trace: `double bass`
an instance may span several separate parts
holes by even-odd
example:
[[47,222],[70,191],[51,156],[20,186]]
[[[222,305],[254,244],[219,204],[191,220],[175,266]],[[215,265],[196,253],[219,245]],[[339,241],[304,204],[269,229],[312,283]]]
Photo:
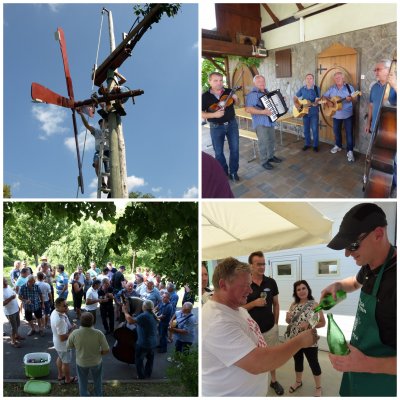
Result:
[[[112,349],[112,353],[117,360],[130,364],[135,364],[135,349],[137,338],[137,331],[135,326],[132,330],[128,325],[126,321],[120,323],[114,331],[113,335],[116,340]],[[141,313],[143,300],[137,297],[127,297],[121,292],[121,299],[123,304],[127,306],[130,315]]]
[[[397,112],[396,107],[392,107],[385,104],[385,98],[389,96],[390,85],[386,82],[380,102],[379,110],[374,125],[371,130],[371,138],[367,152],[363,180],[363,185],[364,197],[371,198],[386,198],[390,197],[396,165],[395,160],[397,149]],[[390,69],[389,74],[396,74],[396,56],[394,56]]]

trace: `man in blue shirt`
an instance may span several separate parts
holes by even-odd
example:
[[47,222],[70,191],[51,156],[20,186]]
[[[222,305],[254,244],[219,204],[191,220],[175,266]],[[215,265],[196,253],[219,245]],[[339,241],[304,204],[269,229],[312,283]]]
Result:
[[[157,344],[157,318],[153,312],[154,306],[153,302],[150,300],[144,300],[142,308],[144,312],[133,318],[128,312],[128,308],[124,305],[122,306],[122,310],[125,315],[126,321],[131,324],[137,323],[137,330],[138,338],[136,343],[135,356],[135,362],[138,375],[138,379],[150,378],[153,370],[154,354],[154,350]],[[145,356],[147,360],[144,367],[144,360]]]
[[368,116],[365,128],[365,132],[369,133],[370,131],[375,129],[376,120],[379,109],[380,104],[386,84],[387,82],[390,86],[389,96],[387,100],[390,105],[397,106],[397,84],[396,75],[392,73],[389,77],[390,60],[380,60],[376,65],[374,70],[377,81],[371,88],[370,95],[368,111]]
[[253,79],[254,86],[251,92],[246,97],[246,106],[245,110],[252,115],[252,126],[255,130],[258,138],[258,145],[260,157],[260,162],[263,167],[268,170],[271,170],[275,167],[270,163],[280,163],[282,160],[275,156],[275,124],[268,118],[271,114],[271,111],[263,107],[260,98],[266,94],[267,94],[265,78],[260,75],[256,75]]
[[[310,105],[308,114],[303,116],[303,123],[304,129],[305,143],[302,151],[305,151],[311,147],[311,129],[313,134],[313,150],[318,153],[319,137],[319,110],[318,105]],[[299,97],[304,100],[309,100],[312,104],[319,100],[320,94],[320,89],[315,85],[314,80],[314,75],[310,73],[305,76],[306,85],[302,87],[296,92],[296,96],[294,96],[294,102],[297,108],[299,108],[300,104],[298,101]]]
[[[393,106],[397,106],[397,81],[395,73],[389,73],[390,71],[391,61],[384,59],[377,63],[374,70],[377,81],[371,88],[368,112],[368,116],[365,128],[366,133],[374,132],[376,129],[376,123],[381,103],[381,101],[387,82],[390,86],[389,95],[386,102]],[[395,161],[393,180],[393,185],[397,187],[397,162]],[[382,105],[386,105],[384,101]]]
[[355,162],[353,151],[353,109],[352,98],[351,94],[354,92],[354,88],[350,85],[344,82],[344,77],[342,72],[339,71],[334,74],[333,78],[335,83],[324,93],[323,98],[327,100],[329,104],[334,105],[334,103],[328,98],[336,96],[344,99],[342,103],[342,109],[336,111],[333,117],[333,127],[335,138],[335,144],[331,151],[332,155],[342,150],[342,137],[341,133],[343,122],[346,131],[347,153],[347,158],[349,162]]

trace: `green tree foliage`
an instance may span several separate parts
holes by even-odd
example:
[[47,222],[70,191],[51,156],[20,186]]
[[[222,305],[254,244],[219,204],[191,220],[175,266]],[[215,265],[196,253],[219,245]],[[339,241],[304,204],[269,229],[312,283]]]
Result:
[[3,198],[10,198],[12,197],[11,193],[11,189],[10,185],[4,184],[3,185]]
[[148,266],[157,273],[161,273],[168,276],[180,285],[187,283],[193,290],[197,290],[198,285],[197,278],[198,250],[198,204],[191,202],[135,202],[126,208],[124,216],[118,219],[115,233],[111,235],[106,249],[113,249],[116,254],[120,254],[120,247],[124,244],[129,243],[129,234],[134,231],[136,238],[135,248],[140,249],[145,245],[149,246],[151,242],[157,244],[154,254],[148,262],[152,263]]
[[109,261],[108,254],[104,251],[109,237],[114,228],[112,224],[105,222],[99,223],[92,220],[87,220],[78,225],[74,225],[68,233],[59,240],[53,242],[47,253],[49,259],[55,264],[63,264],[69,274],[74,271],[78,265],[83,266],[85,272],[90,268],[90,262],[95,261],[100,269]]
[[[119,215],[113,202],[4,202],[4,233],[5,249],[23,250],[29,255],[40,255],[49,250],[52,261],[65,264],[70,273],[79,263],[86,267],[92,258],[100,265],[109,260],[126,265],[132,265],[133,258],[137,260],[137,266],[144,266],[171,279],[179,286],[187,283],[193,291],[197,291],[198,239],[198,204],[193,202],[131,202]],[[32,238],[44,241],[33,249]],[[21,228],[25,225],[33,228],[29,230]],[[20,231],[15,232],[15,226],[20,227]],[[24,216],[25,220],[19,221]]]
[[133,7],[134,13],[136,15],[144,18],[154,9],[158,8],[157,12],[153,18],[151,23],[158,23],[161,19],[164,13],[169,17],[174,17],[178,12],[181,7],[180,3],[164,3],[160,4],[156,3],[147,3],[143,5],[138,4]]
[[139,191],[134,191],[129,193],[129,198],[154,198],[156,197],[149,193],[143,193]]
[[[203,92],[209,89],[208,78],[209,74],[212,72],[222,72],[216,68],[214,64],[207,59],[203,59],[202,64],[201,76],[202,80],[202,88]],[[213,58],[214,62],[221,67],[222,70],[226,69],[225,68],[224,59],[222,58]]]
[[52,242],[62,237],[69,229],[69,225],[65,219],[56,217],[50,213],[45,212],[39,216],[33,213],[25,212],[20,212],[13,214],[12,222],[4,225],[4,249],[7,259],[18,259],[22,250],[28,258],[33,260],[37,266],[39,257],[47,251]]

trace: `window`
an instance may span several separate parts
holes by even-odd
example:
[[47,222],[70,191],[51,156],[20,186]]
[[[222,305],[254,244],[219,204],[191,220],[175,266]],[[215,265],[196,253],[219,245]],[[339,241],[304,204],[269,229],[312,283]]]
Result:
[[276,51],[275,53],[276,69],[276,78],[292,77],[291,58],[291,49],[285,49],[287,50]]
[[292,274],[292,265],[290,264],[278,264],[277,267],[277,272],[278,276],[291,276]]
[[322,261],[318,262],[318,269],[317,274],[320,275],[338,275],[339,273],[338,268],[338,264],[337,260],[330,260],[328,261]]

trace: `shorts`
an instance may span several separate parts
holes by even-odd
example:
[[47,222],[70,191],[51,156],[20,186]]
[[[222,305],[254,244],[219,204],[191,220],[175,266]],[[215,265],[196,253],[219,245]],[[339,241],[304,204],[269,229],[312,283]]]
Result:
[[57,353],[62,363],[66,364],[70,364],[72,361],[72,349],[70,349],[66,351],[58,351],[57,349]]
[[275,324],[271,329],[267,331],[262,333],[263,336],[265,341],[266,341],[268,347],[272,347],[278,345],[279,343],[279,328],[277,324]]
[[[95,167],[95,164],[98,163],[99,159],[99,151],[97,151],[94,153],[93,162],[92,166]],[[104,161],[103,163],[105,167],[105,171],[108,172],[110,172],[110,168],[109,165],[110,165],[109,161]],[[104,150],[104,156],[108,157],[109,159],[110,155],[110,151],[108,150]]]
[[34,314],[37,319],[41,319],[43,315],[42,310],[40,307],[39,309],[33,310],[35,311],[29,310],[25,310],[25,320],[29,322],[33,320],[33,315],[31,314]]
[[44,311],[45,316],[46,315],[50,315],[51,313],[51,304],[50,300],[46,301],[44,303],[45,308]]
[[18,329],[20,325],[20,320],[19,311],[18,311],[15,313],[10,315],[6,315],[7,318],[11,325],[12,330],[12,334],[15,335],[18,333]]

